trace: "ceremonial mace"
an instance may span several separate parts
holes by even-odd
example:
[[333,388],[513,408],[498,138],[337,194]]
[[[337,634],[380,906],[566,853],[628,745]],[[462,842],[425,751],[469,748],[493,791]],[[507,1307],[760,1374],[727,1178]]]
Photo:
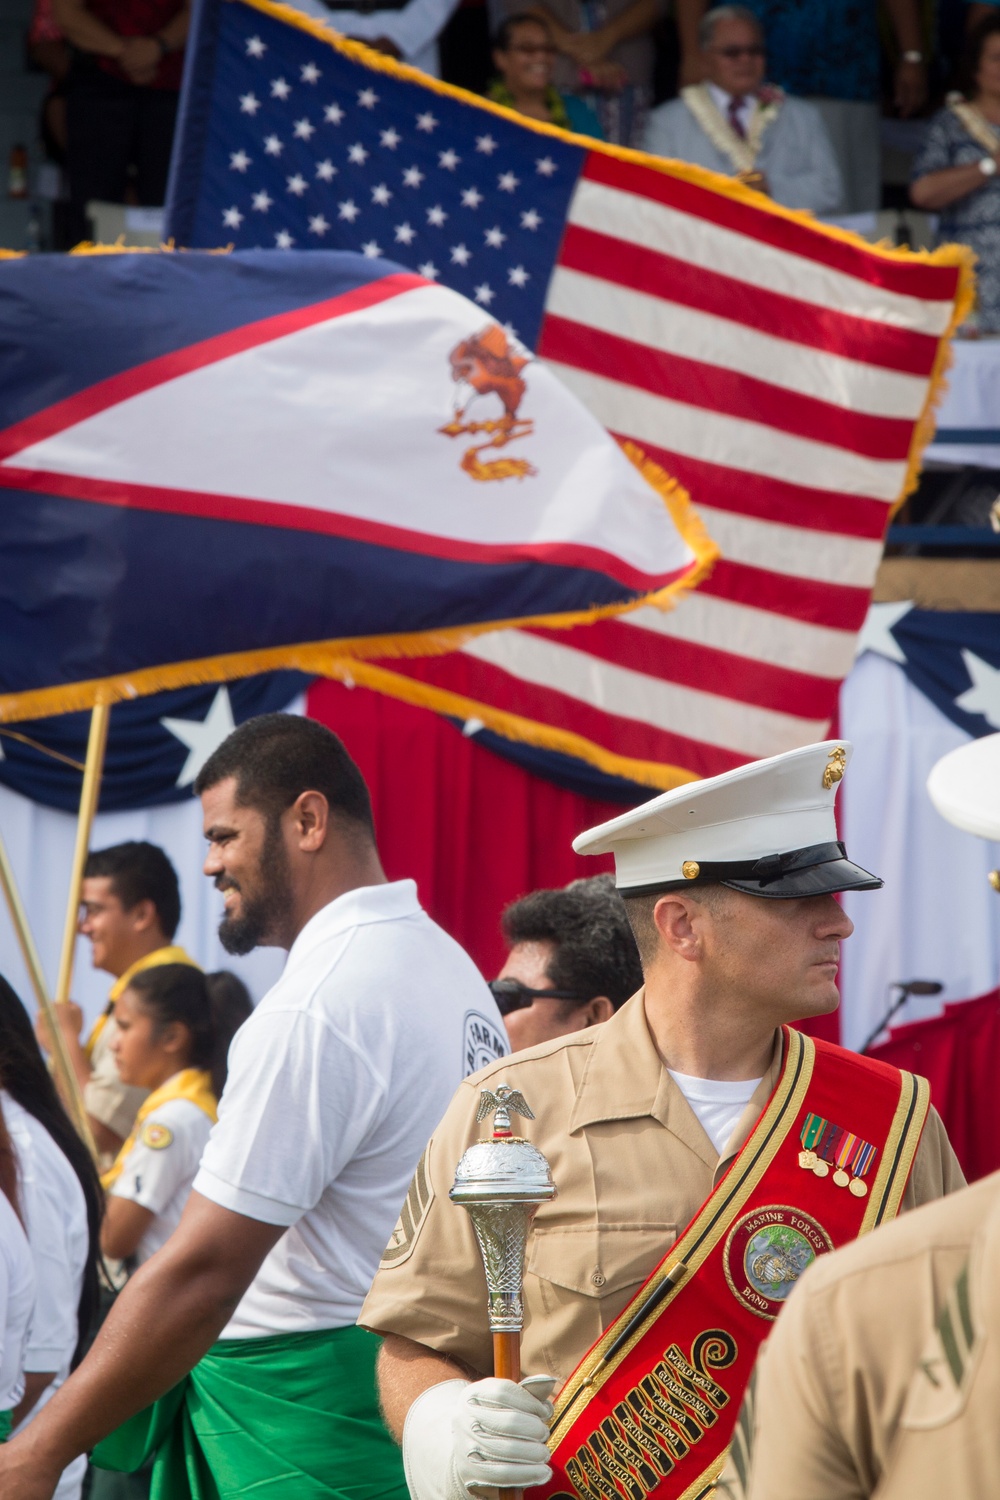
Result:
[[[492,1137],[469,1146],[459,1161],[450,1199],[468,1209],[480,1250],[487,1280],[489,1321],[493,1341],[494,1375],[517,1382],[521,1379],[520,1340],[523,1323],[523,1284],[525,1249],[529,1225],[539,1205],[554,1198],[556,1191],[546,1157],[528,1141],[513,1134],[510,1118],[512,1112],[531,1120],[535,1117],[520,1091],[502,1083],[494,1091],[482,1089],[476,1121],[494,1116]],[[521,1489],[506,1490],[511,1500],[521,1500]]]

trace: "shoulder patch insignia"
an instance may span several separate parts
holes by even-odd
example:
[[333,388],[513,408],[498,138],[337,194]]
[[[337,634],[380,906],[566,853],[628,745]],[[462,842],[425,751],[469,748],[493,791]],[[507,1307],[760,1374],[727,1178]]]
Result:
[[433,1192],[427,1174],[428,1154],[430,1150],[429,1144],[418,1163],[400,1215],[380,1262],[380,1269],[388,1269],[403,1263],[412,1252],[421,1226],[433,1201]]
[[955,1419],[963,1410],[985,1340],[985,1331],[979,1326],[970,1292],[970,1266],[967,1261],[942,1309],[937,1326],[926,1344],[908,1391],[900,1420],[901,1428],[920,1431],[943,1426]]
[[463,1064],[466,1077],[508,1055],[510,1050],[505,1031],[480,1013],[469,1011],[465,1015],[463,1041]]
[[172,1144],[174,1137],[173,1132],[165,1125],[155,1122],[151,1122],[143,1127],[140,1139],[143,1144],[155,1150],[165,1149]]

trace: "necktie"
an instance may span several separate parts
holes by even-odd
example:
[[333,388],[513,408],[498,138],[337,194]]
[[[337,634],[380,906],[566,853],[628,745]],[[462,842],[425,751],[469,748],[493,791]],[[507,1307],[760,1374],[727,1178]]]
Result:
[[743,96],[730,96],[728,108],[728,121],[731,127],[738,137],[745,140],[746,134],[740,114],[744,101]]

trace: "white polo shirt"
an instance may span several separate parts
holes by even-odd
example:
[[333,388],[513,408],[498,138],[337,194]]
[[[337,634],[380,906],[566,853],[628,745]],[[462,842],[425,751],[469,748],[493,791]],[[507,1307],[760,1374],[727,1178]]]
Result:
[[25,1359],[35,1296],[35,1276],[31,1253],[23,1227],[6,1196],[0,1191],[0,1412],[14,1409],[24,1394]]
[[463,1076],[508,1051],[506,1035],[492,995],[467,954],[421,910],[413,881],[353,889],[316,914],[296,939],[281,978],[237,1034],[230,1051],[228,1084],[193,1188],[218,1205],[287,1230],[267,1257],[221,1337],[242,1338],[354,1325],[424,1147]]
[[177,1098],[162,1103],[146,1119],[111,1189],[111,1195],[133,1201],[155,1215],[135,1251],[135,1262],[140,1265],[162,1247],[179,1223],[212,1128],[212,1122],[202,1109],[189,1099]]
[[[4,1091],[0,1091],[0,1103],[18,1163],[22,1210],[35,1272],[36,1298],[23,1365],[28,1372],[56,1372],[18,1432],[28,1425],[66,1379],[78,1339],[78,1309],[89,1249],[89,1233],[85,1195],[74,1168],[42,1124]],[[87,1461],[81,1456],[64,1471],[54,1500],[68,1500],[79,1495]]]

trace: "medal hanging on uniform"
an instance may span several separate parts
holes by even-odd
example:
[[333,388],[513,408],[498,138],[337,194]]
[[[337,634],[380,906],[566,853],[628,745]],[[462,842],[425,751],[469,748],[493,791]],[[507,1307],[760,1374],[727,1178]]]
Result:
[[819,1178],[827,1177],[833,1169],[833,1184],[839,1187],[848,1187],[853,1196],[862,1197],[867,1196],[868,1186],[864,1179],[868,1174],[877,1154],[877,1147],[819,1115],[811,1113],[805,1119],[800,1136],[802,1147],[798,1158],[800,1167],[811,1171]]

